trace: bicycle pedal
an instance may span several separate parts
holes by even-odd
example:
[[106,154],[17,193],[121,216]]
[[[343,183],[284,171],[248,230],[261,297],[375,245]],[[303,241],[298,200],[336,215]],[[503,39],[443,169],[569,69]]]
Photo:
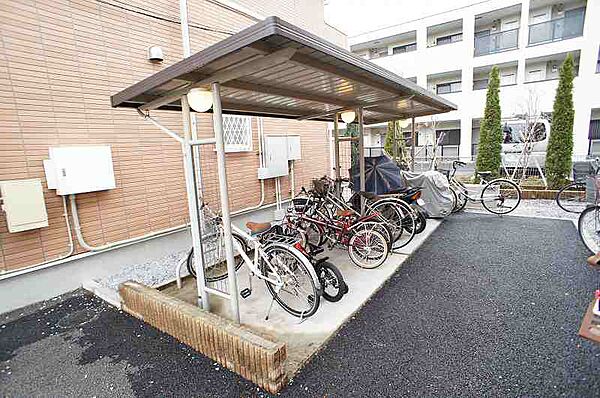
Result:
[[250,296],[252,292],[252,290],[248,288],[244,288],[246,289],[242,289],[240,293],[241,297],[245,299],[246,298]]

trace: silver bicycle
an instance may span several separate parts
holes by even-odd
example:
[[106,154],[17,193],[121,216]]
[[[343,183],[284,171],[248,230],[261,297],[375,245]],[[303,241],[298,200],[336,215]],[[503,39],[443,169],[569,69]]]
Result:
[[453,170],[449,178],[451,192],[455,195],[455,205],[452,212],[457,212],[463,210],[468,202],[480,203],[489,212],[500,215],[508,214],[516,209],[520,203],[521,199],[521,190],[517,184],[510,180],[503,178],[494,179],[488,182],[487,179],[491,176],[491,172],[475,172],[480,179],[481,190],[471,190],[464,184],[455,178],[457,167],[461,167],[467,164],[459,161],[453,161]]
[[[267,312],[267,319],[270,312],[273,301],[277,302],[285,311],[297,317],[306,318],[314,314],[319,306],[322,293],[321,286],[315,271],[308,258],[299,250],[295,246],[301,238],[281,235],[260,230],[261,224],[249,223],[251,233],[247,233],[234,225],[232,227],[236,272],[244,263],[248,268],[250,275],[250,286],[239,293],[244,299],[252,293],[252,278],[254,277],[264,281],[269,292],[273,298]],[[224,233],[221,220],[209,212],[207,205],[202,205],[203,213],[212,215],[204,218],[203,235],[203,249],[205,281],[211,283],[217,282],[227,278],[227,265],[225,260]],[[194,260],[193,249],[188,252],[187,261],[188,272],[196,278],[196,265]]]

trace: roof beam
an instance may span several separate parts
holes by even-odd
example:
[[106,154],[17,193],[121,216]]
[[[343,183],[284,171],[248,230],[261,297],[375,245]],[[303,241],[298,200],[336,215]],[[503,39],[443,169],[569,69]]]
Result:
[[198,81],[192,82],[185,86],[168,92],[156,99],[141,106],[140,109],[144,111],[149,111],[160,107],[176,100],[187,93],[193,88],[204,87],[216,82],[220,83],[224,83],[289,61],[296,51],[294,48],[285,48],[267,55],[261,56],[238,66],[232,67],[216,72],[212,75]]
[[[308,115],[304,115],[297,120],[306,120],[315,119],[323,117],[332,115],[336,113],[342,112],[346,110],[361,107],[365,109],[373,108],[387,103],[405,100],[411,100],[414,95],[405,95],[401,96],[397,96],[373,102],[369,103],[359,104],[355,103],[350,106],[343,106],[324,113],[319,113]],[[381,108],[373,111],[378,113],[392,115],[396,117],[406,117],[406,113],[400,112],[387,108]]]
[[336,96],[329,96],[312,93],[302,93],[292,89],[265,85],[238,81],[230,81],[222,85],[225,87],[266,94],[290,98],[315,102],[323,104],[328,104],[346,107],[357,107],[362,105],[354,101],[350,101],[342,99]]

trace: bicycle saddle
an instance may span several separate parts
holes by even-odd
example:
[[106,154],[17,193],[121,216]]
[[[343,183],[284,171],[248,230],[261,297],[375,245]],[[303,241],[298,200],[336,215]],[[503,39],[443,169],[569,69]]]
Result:
[[484,178],[491,176],[492,172],[490,171],[477,171],[476,174]]
[[342,209],[336,211],[336,215],[339,217],[348,217],[353,215],[354,214],[352,210],[347,210],[349,209],[344,210],[340,210]]
[[266,231],[271,228],[271,223],[265,222],[267,223],[259,223],[250,221],[246,223],[246,227],[250,230],[252,234],[259,234]]
[[419,187],[402,187],[404,188],[399,188],[388,191],[386,194],[402,194],[411,195],[422,189]]
[[375,200],[379,198],[378,195],[377,195],[373,193],[364,191],[361,191],[357,193],[369,200]]

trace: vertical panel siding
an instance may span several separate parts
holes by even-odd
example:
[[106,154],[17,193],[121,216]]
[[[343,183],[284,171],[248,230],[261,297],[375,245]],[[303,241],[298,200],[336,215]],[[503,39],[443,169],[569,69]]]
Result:
[[[179,24],[142,15],[133,11],[148,11],[163,18],[178,20],[178,1],[160,0],[132,0],[114,3],[117,7],[92,0],[11,0],[0,2],[0,162],[0,180],[41,178],[46,188],[42,162],[47,157],[49,146],[111,144],[117,189],[77,195],[83,234],[90,245],[100,245],[187,223],[187,207],[180,146],[152,126],[142,122],[133,110],[111,109],[109,96],[181,59],[182,50]],[[18,233],[8,233],[4,215],[0,215],[0,273],[55,259],[69,250],[61,198],[54,191],[44,190],[50,227]],[[330,165],[325,123],[284,121],[268,119],[265,123],[265,133],[298,133],[302,134],[303,160],[296,163],[297,187],[308,183],[311,177],[326,173]],[[258,163],[257,122],[253,117],[254,151],[227,155],[231,207],[238,209],[257,204],[260,199],[260,182],[256,179]],[[189,19],[192,24],[213,28],[218,31],[235,32],[254,23],[253,19],[205,0],[189,1]],[[320,6],[320,0],[311,0],[303,6],[291,1],[241,2],[265,15],[277,15],[299,24],[298,13]],[[213,148],[202,148],[203,181],[205,198],[215,209],[219,204],[215,154]],[[229,34],[190,27],[192,51],[198,51],[228,36]],[[181,117],[179,113],[157,112],[158,119],[174,130],[181,131]],[[164,63],[154,64],[146,60],[147,48],[152,45],[162,46],[165,54]],[[203,114],[199,119],[200,136],[212,135],[212,120]],[[267,181],[266,203],[274,202],[274,182]],[[319,18],[304,21],[307,29],[324,23]],[[283,179],[283,188],[288,189],[287,179]],[[77,253],[84,250],[76,245]]]

